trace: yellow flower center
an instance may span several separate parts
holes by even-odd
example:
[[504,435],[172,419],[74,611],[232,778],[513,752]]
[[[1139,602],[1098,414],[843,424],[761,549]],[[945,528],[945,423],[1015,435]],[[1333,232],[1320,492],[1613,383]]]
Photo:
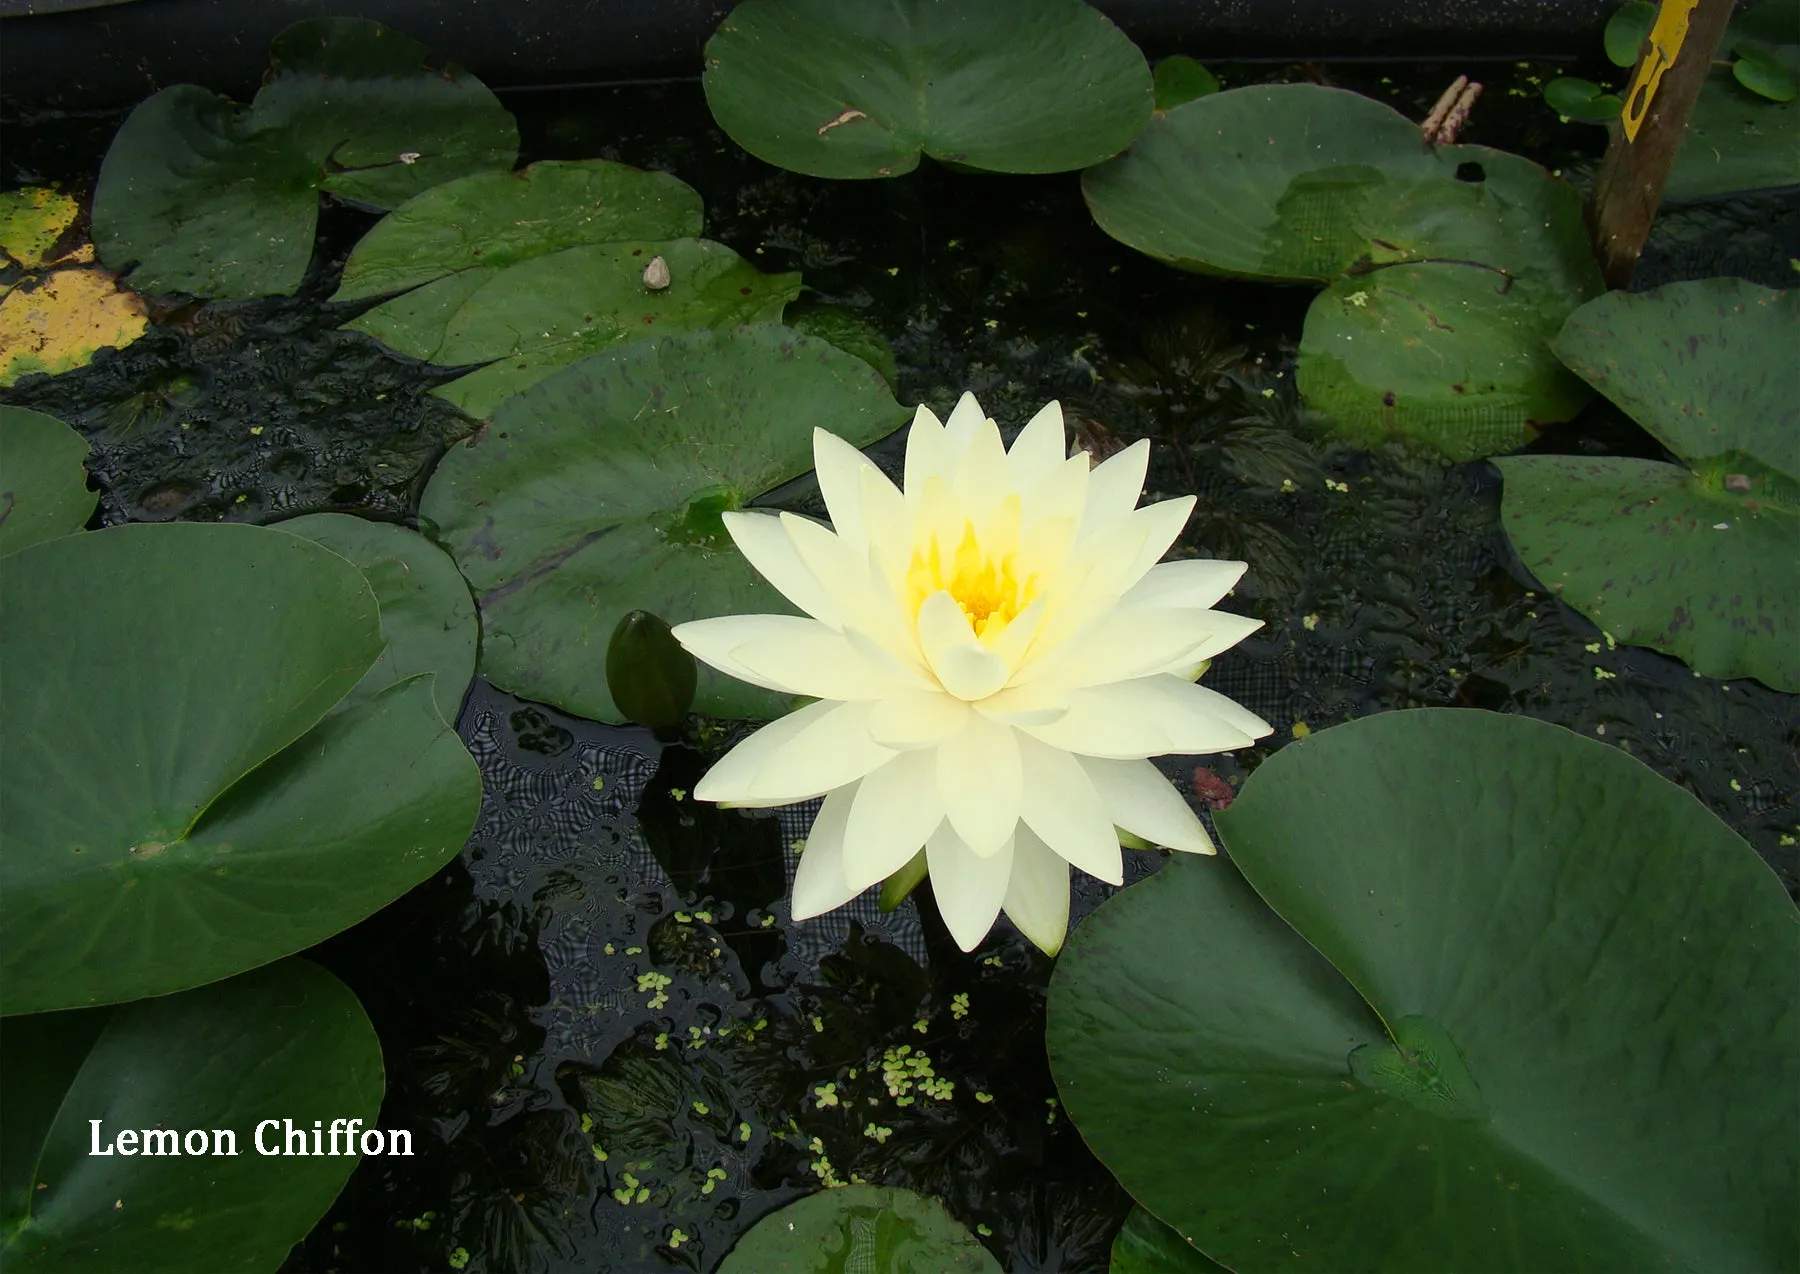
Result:
[[948,591],[967,618],[976,637],[990,646],[1005,628],[1035,598],[1038,581],[1035,574],[1022,579],[1018,575],[1017,501],[1014,497],[985,541],[972,521],[965,519],[955,550],[946,554],[940,537],[934,533],[916,546],[906,575],[910,612],[915,616],[926,598],[939,591]]

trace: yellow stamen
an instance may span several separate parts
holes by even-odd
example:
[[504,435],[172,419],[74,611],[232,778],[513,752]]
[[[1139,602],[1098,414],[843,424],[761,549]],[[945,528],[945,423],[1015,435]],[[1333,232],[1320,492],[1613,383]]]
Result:
[[968,619],[975,637],[992,647],[1008,624],[1036,597],[1038,580],[1035,574],[1020,580],[1017,570],[1019,542],[1019,500],[1011,495],[996,509],[983,534],[966,516],[954,549],[947,554],[938,533],[931,530],[915,548],[906,576],[909,610],[915,617],[925,598],[939,591],[948,591]]

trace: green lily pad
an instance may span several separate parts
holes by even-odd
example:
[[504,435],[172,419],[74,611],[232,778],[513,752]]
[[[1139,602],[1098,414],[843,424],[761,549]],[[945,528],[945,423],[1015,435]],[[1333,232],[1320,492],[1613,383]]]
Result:
[[[793,608],[747,564],[725,533],[719,515],[810,470],[812,429],[821,424],[860,447],[900,426],[907,414],[863,360],[777,325],[724,330],[704,329],[605,351],[557,371],[498,408],[484,429],[446,454],[425,492],[420,518],[450,551],[475,593],[483,619],[480,673],[501,688],[584,717],[617,723],[623,719],[606,686],[605,661],[610,635],[625,612],[645,609],[671,624],[729,613],[793,613]],[[702,667],[693,710],[717,717],[773,717],[786,711],[786,698]]]
[[1732,65],[1733,76],[1740,85],[1754,93],[1775,102],[1792,102],[1800,91],[1795,73],[1775,48],[1753,41],[1740,41],[1734,49],[1736,55]]
[[[618,241],[567,248],[502,268],[482,267],[461,272],[396,299],[349,324],[410,356],[448,366],[485,362],[489,365],[433,391],[473,416],[485,418],[505,399],[524,390],[551,372],[595,351],[667,332],[777,320],[801,287],[799,274],[763,274],[724,245],[690,238],[664,241]],[[655,291],[644,283],[645,268],[659,255],[668,266],[670,283]]]
[[[176,1271],[274,1269],[327,1209],[358,1162],[356,1155],[260,1155],[255,1142],[257,1126],[274,1116],[310,1133],[315,1121],[358,1119],[374,1127],[384,1089],[382,1056],[376,1035],[355,996],[331,974],[303,960],[290,960],[210,986],[112,1008],[10,1019],[4,1032],[6,1135],[0,1163],[0,1259],[10,1269]],[[159,1138],[153,1153],[146,1130],[165,1130],[181,1139],[172,1150]],[[114,1143],[126,1129],[136,1134],[134,1154]],[[263,1131],[264,1145],[279,1145],[285,1125]]]
[[878,328],[852,311],[837,305],[807,301],[797,301],[787,306],[782,316],[782,322],[797,331],[826,341],[862,359],[877,371],[891,388],[898,384],[898,365],[893,349]]
[[311,258],[320,192],[382,208],[395,207],[430,187],[477,171],[511,168],[519,142],[513,118],[482,83],[453,66],[428,66],[426,46],[377,23],[355,18],[308,19],[283,31],[271,44],[271,68],[251,107],[243,108],[194,85],[177,85],[153,95],[128,117],[103,162],[93,208],[93,235],[102,260],[113,270],[131,269],[129,284],[142,293],[180,292],[231,299],[296,292]]
[[1800,501],[1793,486],[1740,460],[1730,465],[1749,486],[1743,493],[1725,489],[1726,472],[1716,464],[1700,474],[1676,465],[1624,458],[1524,456],[1497,459],[1504,478],[1502,522],[1522,562],[1542,583],[1619,641],[1663,650],[1704,675],[1722,678],[1752,676],[1781,691],[1800,691]]
[[1238,277],[1330,285],[1308,312],[1296,374],[1300,390],[1345,433],[1361,443],[1396,433],[1423,439],[1458,460],[1523,446],[1542,425],[1571,417],[1588,396],[1544,346],[1572,309],[1601,289],[1574,190],[1526,159],[1476,146],[1421,147],[1416,125],[1381,103],[1341,90],[1292,83],[1215,93],[1157,116],[1127,154],[1083,174],[1083,192],[1098,223],[1116,239],[1179,268]]
[[1072,934],[1051,982],[1047,1042],[1062,1101],[1086,1140],[1132,1194],[1213,1259],[1235,1270],[1756,1270],[1782,1268],[1800,1245],[1800,1011],[1793,972],[1800,962],[1800,914],[1756,853],[1694,798],[1618,749],[1527,718],[1466,710],[1388,712],[1323,731],[1268,758],[1216,824],[1230,858],[1182,859],[1110,900]]
[[1577,77],[1558,77],[1547,82],[1543,87],[1543,96],[1552,109],[1569,119],[1592,123],[1604,123],[1619,118],[1623,107],[1622,99],[1615,93],[1594,82]]
[[513,172],[479,172],[427,190],[394,210],[357,244],[346,263],[341,286],[332,299],[340,303],[403,291],[476,268],[495,270],[574,246],[622,240],[659,240],[699,236],[704,225],[700,195],[674,176],[603,160],[575,162],[543,161]]
[[1664,650],[1710,677],[1753,676],[1779,689],[1800,690],[1800,427],[1800,371],[1791,354],[1800,344],[1800,294],[1764,289],[1739,279],[1714,279],[1670,285],[1639,295],[1608,293],[1573,314],[1552,346],[1568,365],[1646,428],[1687,466],[1619,458],[1513,457],[1498,462],[1504,477],[1502,520],[1522,561],[1544,584],[1619,640]]
[[0,560],[0,599],[9,621],[0,632],[0,715],[7,723],[7,762],[0,770],[0,822],[8,831],[0,866],[0,1012],[20,1013],[122,1001],[197,986],[300,950],[360,920],[422,880],[461,848],[480,802],[475,764],[436,710],[428,675],[401,682],[340,713],[327,715],[375,663],[384,646],[375,597],[361,572],[339,555],[298,536],[249,525],[129,525],[55,539]]
[[89,489],[84,461],[91,447],[79,433],[56,418],[25,408],[0,405],[0,556],[83,529],[97,504],[98,493]]
[[910,173],[924,154],[965,167],[1008,174],[1058,172],[1086,167],[1122,151],[1148,120],[1153,105],[1152,76],[1138,48],[1100,12],[1079,0],[992,0],[978,5],[909,0],[883,5],[842,4],[835,0],[748,0],[734,8],[706,45],[703,85],[713,116],[741,147],[776,166],[823,178],[875,178]]
[[1001,1266],[976,1238],[935,1200],[904,1189],[854,1185],[809,1195],[763,1218],[738,1241],[719,1267],[719,1274],[1000,1274]]
[[1718,278],[1671,284],[1641,294],[1607,293],[1575,311],[1552,343],[1553,350],[1571,369],[1616,404],[1683,460],[1691,463],[1734,452],[1745,453],[1793,478],[1800,478],[1800,366],[1793,354],[1800,346],[1800,291],[1767,289],[1740,279]]
[[1225,1269],[1188,1244],[1175,1230],[1163,1223],[1139,1205],[1132,1209],[1112,1247],[1108,1274],[1214,1274]]
[[1800,108],[1794,101],[1774,102],[1742,87],[1727,68],[1714,70],[1699,96],[1664,191],[1665,200],[1683,200],[1800,183]]
[[1609,61],[1622,69],[1636,66],[1640,50],[1649,36],[1656,18],[1657,5],[1646,0],[1632,0],[1616,10],[1607,23],[1603,35],[1605,52]]
[[1183,55],[1173,55],[1158,62],[1153,73],[1154,109],[1160,113],[1200,97],[1221,91],[1222,87],[1216,76],[1197,60]]
[[382,633],[388,644],[376,662],[332,711],[342,711],[422,672],[434,673],[433,692],[441,717],[453,723],[475,669],[479,622],[466,583],[447,554],[424,536],[400,526],[337,513],[319,513],[281,522],[277,529],[315,541],[353,562],[369,582],[378,601]]

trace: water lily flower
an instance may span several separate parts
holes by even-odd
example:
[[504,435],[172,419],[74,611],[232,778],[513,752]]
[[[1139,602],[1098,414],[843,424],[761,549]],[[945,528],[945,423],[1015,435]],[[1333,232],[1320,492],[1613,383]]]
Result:
[[1244,562],[1160,559],[1177,539],[1196,501],[1191,496],[1137,508],[1150,450],[1142,440],[1091,469],[1088,454],[1066,455],[1061,407],[1052,401],[1020,433],[1009,451],[972,394],[964,394],[946,423],[921,405],[907,437],[903,491],[843,439],[816,429],[814,462],[833,527],[792,514],[726,513],[725,525],[740,551],[805,616],[739,615],[681,623],[673,633],[695,657],[745,682],[817,701],[756,731],[718,762],[695,788],[696,798],[759,808],[825,797],[799,859],[791,910],[801,920],[838,907],[906,866],[922,846],[937,907],[962,950],[973,950],[1002,911],[1040,948],[1054,954],[1067,932],[1070,864],[1115,885],[1124,879],[1119,829],[1176,851],[1215,852],[1197,816],[1147,757],[1167,753],[1207,753],[1248,746],[1272,727],[1233,701],[1194,682],[1204,663],[1257,629],[1260,622],[1210,608],[1242,577]]

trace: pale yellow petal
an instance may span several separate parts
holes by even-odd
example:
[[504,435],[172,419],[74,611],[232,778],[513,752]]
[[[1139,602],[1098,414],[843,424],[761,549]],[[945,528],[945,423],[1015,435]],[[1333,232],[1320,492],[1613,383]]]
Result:
[[934,674],[945,691],[963,700],[978,700],[986,697],[1005,685],[1013,671],[1007,662],[982,645],[975,637],[963,612],[948,592],[940,590],[925,599],[918,614],[918,635],[923,652]]
[[1049,956],[1057,955],[1066,935],[1069,916],[1069,867],[1067,862],[1048,848],[1025,826],[1016,832],[1012,867],[1002,905],[1009,918],[1022,933]]
[[965,952],[974,950],[986,936],[997,917],[1009,884],[1014,853],[1011,837],[996,853],[986,856],[975,854],[958,836],[950,823],[945,821],[927,842],[927,863],[933,895],[942,918],[958,946]]
[[1197,502],[1195,497],[1190,495],[1146,506],[1130,514],[1131,522],[1143,529],[1144,538],[1136,558],[1126,569],[1122,578],[1115,582],[1115,590],[1121,594],[1137,584],[1159,561],[1180,536]]
[[928,478],[935,476],[947,480],[954,474],[954,461],[943,425],[927,407],[920,404],[908,433],[903,478],[905,495],[909,505],[914,504],[922,495]]
[[1016,437],[1007,455],[1012,490],[1023,493],[1031,490],[1049,479],[1065,463],[1066,447],[1064,419],[1059,402],[1053,400],[1038,411]]
[[857,787],[852,784],[834,791],[827,796],[806,838],[792,886],[791,913],[794,920],[809,919],[845,904],[863,891],[850,885],[845,872],[845,830]]
[[1121,606],[1126,609],[1174,607],[1211,608],[1234,587],[1247,569],[1247,563],[1209,559],[1189,559],[1161,563],[1152,567],[1121,599]]
[[951,414],[945,422],[945,433],[958,463],[984,425],[992,425],[973,393],[966,390],[960,397]]
[[912,524],[905,497],[880,470],[871,465],[860,471],[861,497],[871,557],[888,579],[897,581],[904,573],[912,554]]
[[973,429],[959,460],[955,485],[958,499],[966,512],[978,525],[986,521],[994,507],[1003,499],[1014,494],[1010,487],[1010,475],[1004,443],[994,422],[984,418]]
[[845,440],[823,429],[815,428],[813,435],[815,470],[834,530],[850,549],[859,554],[865,551],[868,541],[867,520],[863,503],[863,471],[874,467],[863,454]]
[[1115,454],[1094,468],[1089,479],[1083,522],[1084,526],[1097,530],[1129,515],[1136,507],[1142,492],[1147,471],[1150,446],[1148,440],[1139,440]]
[[1087,490],[1091,475],[1088,455],[1084,452],[1069,458],[1031,489],[1021,491],[1024,525],[1027,531],[1039,521],[1049,518],[1066,517],[1079,524],[1087,499]]
[[1059,856],[1089,874],[1116,886],[1123,882],[1123,864],[1113,820],[1080,763],[1067,752],[1046,745],[1024,733],[1017,738],[1022,771],[1021,817],[1034,833]]
[[[811,705],[752,735],[714,766],[696,788],[696,795],[707,800],[798,801],[819,795],[858,779],[897,754],[873,742],[866,726],[875,701],[840,703],[826,701]],[[801,726],[764,740],[776,726],[781,726],[803,717]]]
[[1262,621],[1222,611],[1202,611],[1208,618],[1208,630],[1204,638],[1190,650],[1149,671],[1171,673],[1184,676],[1189,680],[1195,679],[1194,669],[1234,646],[1263,626]]
[[871,710],[869,729],[871,737],[883,746],[902,751],[930,748],[963,729],[970,711],[969,704],[940,690],[904,690],[886,696]]
[[846,832],[844,862],[849,884],[860,890],[884,880],[902,867],[920,851],[945,817],[937,785],[936,758],[928,749],[903,753],[865,776],[859,783]]
[[1187,667],[1227,649],[1262,624],[1230,613],[1191,608],[1125,611],[1115,608],[1068,638],[1040,662],[1034,662],[1028,685],[1047,680],[1070,688],[1127,680]]
[[1199,818],[1161,771],[1149,760],[1115,760],[1081,756],[1077,760],[1095,786],[1113,824],[1152,843],[1177,851],[1211,854],[1216,852]]
[[1058,684],[1046,681],[1020,686],[1009,686],[973,704],[974,709],[991,719],[1002,724],[1015,726],[1047,724],[1058,719],[1069,710],[1069,691]]
[[871,663],[849,638],[814,621],[796,618],[793,623],[739,644],[730,651],[731,658],[754,675],[753,682],[791,694],[831,700],[877,699],[901,687],[886,670]]
[[840,626],[843,615],[825,587],[800,559],[776,515],[730,511],[722,514],[723,523],[734,542],[753,567],[780,592],[803,611],[831,627]]
[[978,713],[970,713],[962,730],[946,738],[937,747],[938,785],[947,818],[961,839],[975,854],[986,856],[996,853],[1009,839],[1020,816],[1022,797],[1022,768],[1015,729],[992,721]]
[[832,629],[816,620],[795,616],[771,615],[735,615],[686,622],[674,626],[671,631],[679,643],[697,659],[733,677],[756,685],[790,694],[803,693],[759,673],[741,661],[734,653],[737,647],[764,639],[807,641],[815,637],[827,638],[836,636]]
[[1224,699],[1234,711],[1222,714],[1214,700],[1224,697],[1172,675],[1160,675],[1070,691],[1070,712],[1050,724],[1017,727],[1043,742],[1080,755],[1132,759],[1171,753],[1209,753],[1249,746],[1264,730],[1254,734],[1244,728],[1244,710]]

